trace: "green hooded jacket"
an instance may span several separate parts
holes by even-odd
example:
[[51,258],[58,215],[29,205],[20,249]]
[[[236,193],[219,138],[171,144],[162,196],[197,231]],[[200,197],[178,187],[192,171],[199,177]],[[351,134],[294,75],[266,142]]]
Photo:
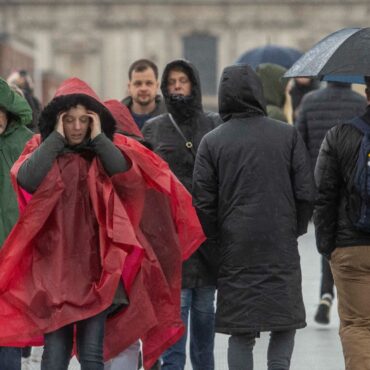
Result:
[[283,111],[285,100],[285,91],[287,83],[287,80],[283,80],[282,77],[286,71],[285,68],[275,64],[269,63],[264,63],[266,64],[261,64],[257,67],[256,72],[260,79],[262,83],[265,98],[267,106],[267,113],[270,118],[276,119],[287,123],[287,119]]
[[25,126],[32,121],[32,111],[26,100],[12,90],[4,80],[0,78],[0,107],[10,113],[10,120],[7,125],[6,129],[0,136],[0,249],[18,218],[18,206],[15,193],[11,184],[10,175],[10,169],[22,152],[26,142],[32,137],[33,133]]

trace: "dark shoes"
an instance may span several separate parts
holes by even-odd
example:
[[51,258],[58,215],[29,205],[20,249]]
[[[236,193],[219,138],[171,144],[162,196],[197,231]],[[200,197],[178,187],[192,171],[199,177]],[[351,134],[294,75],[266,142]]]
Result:
[[317,323],[322,324],[329,324],[330,322],[330,310],[332,305],[332,301],[333,299],[329,294],[325,294],[321,299],[316,313],[314,319]]

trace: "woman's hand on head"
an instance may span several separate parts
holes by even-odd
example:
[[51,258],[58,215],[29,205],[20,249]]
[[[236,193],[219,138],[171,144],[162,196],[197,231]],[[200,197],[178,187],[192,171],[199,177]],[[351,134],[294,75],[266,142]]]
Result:
[[97,113],[92,111],[87,111],[88,115],[91,119],[92,120],[90,124],[91,132],[91,138],[92,140],[102,132],[101,125],[100,117]]
[[68,112],[63,112],[59,114],[57,118],[57,122],[55,126],[55,131],[56,131],[64,137],[65,137],[65,135],[63,125],[63,118],[66,114]]

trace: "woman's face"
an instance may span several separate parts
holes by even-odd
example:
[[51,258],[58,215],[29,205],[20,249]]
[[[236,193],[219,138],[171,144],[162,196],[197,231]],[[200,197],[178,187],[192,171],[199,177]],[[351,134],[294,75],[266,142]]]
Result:
[[64,115],[63,118],[63,128],[66,139],[69,145],[77,145],[83,142],[87,135],[88,131],[90,127],[91,119],[89,116],[85,107],[81,105],[76,105],[78,106],[70,108]]
[[2,135],[5,131],[7,127],[7,116],[5,110],[4,110],[0,108],[0,135]]

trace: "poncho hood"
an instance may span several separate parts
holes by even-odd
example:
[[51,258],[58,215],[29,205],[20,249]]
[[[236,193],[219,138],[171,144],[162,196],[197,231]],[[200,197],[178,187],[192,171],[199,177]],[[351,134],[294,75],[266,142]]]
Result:
[[14,131],[17,127],[21,126],[25,126],[32,121],[32,111],[29,105],[25,99],[10,88],[6,81],[0,78],[0,108],[2,108],[7,112],[10,117],[10,121],[6,130],[3,135],[5,136],[9,134]]
[[137,126],[128,108],[117,100],[113,99],[104,102],[105,106],[106,106],[113,116],[116,122],[118,131],[125,135],[132,136],[139,138],[144,138],[141,132]]
[[62,112],[66,111],[80,104],[93,111],[99,114],[102,126],[102,130],[108,138],[112,140],[116,127],[116,123],[112,115],[91,87],[83,81],[74,77],[64,81],[57,90],[54,97],[41,113],[39,124],[39,128],[42,139],[43,140],[54,130],[58,115]]

